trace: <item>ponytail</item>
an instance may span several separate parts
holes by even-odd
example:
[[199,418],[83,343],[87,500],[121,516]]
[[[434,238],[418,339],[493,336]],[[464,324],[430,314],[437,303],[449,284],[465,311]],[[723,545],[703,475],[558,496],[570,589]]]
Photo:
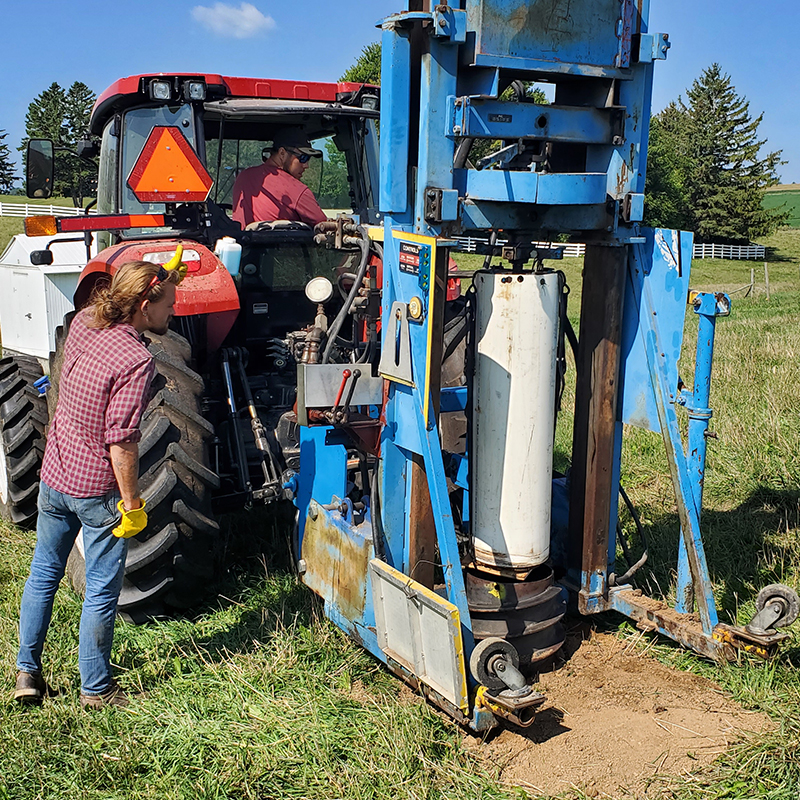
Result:
[[[179,270],[165,270],[161,265],[143,261],[133,261],[120,266],[109,284],[98,285],[92,296],[93,315],[89,323],[91,327],[106,328],[118,323],[130,323],[144,299],[156,303],[165,293],[165,284],[171,283],[177,285],[180,280]],[[153,280],[160,279],[153,285]]]

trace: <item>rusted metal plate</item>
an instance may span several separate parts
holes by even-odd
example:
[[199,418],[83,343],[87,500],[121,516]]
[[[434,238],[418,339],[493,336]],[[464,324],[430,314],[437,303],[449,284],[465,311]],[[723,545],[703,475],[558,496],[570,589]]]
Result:
[[369,561],[373,554],[372,541],[336,518],[312,500],[309,507],[302,544],[302,558],[307,566],[303,579],[305,584],[327,602],[334,604],[345,618],[358,621],[363,617],[366,601],[367,574]]
[[640,590],[623,589],[612,591],[609,596],[609,602],[611,607],[637,621],[637,627],[644,631],[659,632],[700,654],[718,661],[727,661],[735,659],[735,649],[725,637],[705,634],[698,615],[681,613],[664,603],[644,595]]
[[598,0],[582,6],[567,0],[467,0],[468,28],[475,32],[473,63],[490,65],[496,62],[540,62],[542,70],[549,63],[551,70],[593,75],[628,66],[630,58],[630,42],[632,27],[630,0]]

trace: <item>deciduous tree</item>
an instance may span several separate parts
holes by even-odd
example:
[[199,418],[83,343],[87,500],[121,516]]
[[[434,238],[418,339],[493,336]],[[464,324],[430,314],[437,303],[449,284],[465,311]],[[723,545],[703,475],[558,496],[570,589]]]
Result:
[[346,70],[340,79],[342,81],[380,85],[381,79],[381,44],[376,42],[368,45],[363,48],[362,52],[354,64]]

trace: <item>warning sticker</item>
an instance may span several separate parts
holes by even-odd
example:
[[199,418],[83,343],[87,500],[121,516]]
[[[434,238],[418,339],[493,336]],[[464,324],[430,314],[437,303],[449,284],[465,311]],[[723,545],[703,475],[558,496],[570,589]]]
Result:
[[421,253],[424,247],[423,245],[405,242],[401,242],[399,246],[399,266],[400,270],[409,274],[419,274]]

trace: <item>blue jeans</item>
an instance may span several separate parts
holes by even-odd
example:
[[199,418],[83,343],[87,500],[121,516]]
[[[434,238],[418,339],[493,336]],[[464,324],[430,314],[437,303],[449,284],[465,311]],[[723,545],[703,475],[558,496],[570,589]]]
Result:
[[127,540],[115,537],[111,530],[118,524],[120,517],[116,505],[120,495],[115,491],[99,497],[77,498],[61,493],[41,482],[38,501],[37,541],[28,579],[23,593],[20,615],[20,649],[17,661],[17,669],[28,672],[40,672],[44,641],[51,618],[55,594],[65,571],[68,556],[82,526],[86,582],[79,637],[79,665],[83,694],[100,694],[109,688],[112,679],[110,660],[117,603],[123,580]]

